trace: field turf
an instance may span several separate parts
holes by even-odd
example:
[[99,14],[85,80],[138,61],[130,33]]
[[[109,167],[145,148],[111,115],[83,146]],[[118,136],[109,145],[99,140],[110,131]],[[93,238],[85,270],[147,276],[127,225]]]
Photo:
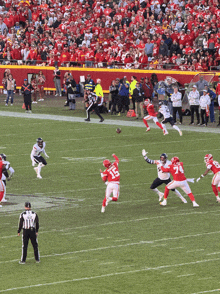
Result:
[[[145,133],[145,128],[136,126],[123,126],[120,134],[116,134],[116,126],[108,124],[108,120],[101,124],[33,119],[28,118],[1,117],[1,134],[0,153],[4,152],[15,171],[15,175],[7,185],[8,202],[0,210],[0,253],[1,274],[0,293],[39,293],[92,294],[129,293],[142,294],[210,293],[220,291],[219,265],[220,259],[220,229],[219,224],[220,204],[216,203],[211,187],[212,175],[208,175],[198,183],[190,184],[193,193],[200,208],[193,208],[188,197],[181,192],[187,199],[188,203],[184,204],[170,191],[167,207],[160,207],[157,195],[149,188],[157,174],[155,165],[146,164],[140,151],[145,148],[150,159],[158,159],[161,153],[167,152],[169,159],[176,154],[184,164],[185,173],[188,178],[199,177],[206,169],[203,159],[206,153],[212,153],[214,158],[220,162],[219,145],[219,133],[208,133],[189,131],[184,131],[182,137],[174,130],[169,130],[169,136],[163,136],[160,129],[152,129],[149,133]],[[23,210],[23,205],[28,199],[31,203],[33,210],[39,214],[40,226],[38,241],[41,258],[41,263],[35,264],[32,245],[30,243],[26,265],[20,265],[21,249],[21,237],[16,236],[19,215]],[[120,196],[118,202],[108,204],[105,214],[100,214],[106,186],[101,179],[99,170],[103,169],[102,162],[105,158],[112,160],[112,152],[120,158],[119,168],[121,176]],[[37,137],[42,137],[46,142],[46,151],[50,157],[47,166],[42,169],[42,180],[37,179],[31,164],[30,153]],[[165,190],[163,185],[160,190]]]

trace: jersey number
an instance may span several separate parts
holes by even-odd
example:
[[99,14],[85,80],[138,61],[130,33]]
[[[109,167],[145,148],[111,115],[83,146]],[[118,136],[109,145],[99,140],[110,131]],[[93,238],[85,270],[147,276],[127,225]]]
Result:
[[216,161],[213,161],[213,165],[217,168],[220,168],[220,164]]
[[116,168],[115,166],[111,171],[109,171],[110,175],[111,173],[112,179],[114,179],[120,175],[117,169]]
[[184,173],[184,171],[181,165],[177,166],[175,166],[173,167],[175,171],[175,174],[182,173]]

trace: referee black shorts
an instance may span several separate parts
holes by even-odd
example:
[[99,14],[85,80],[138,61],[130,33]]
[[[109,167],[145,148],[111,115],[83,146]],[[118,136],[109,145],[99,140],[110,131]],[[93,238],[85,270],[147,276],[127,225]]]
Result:
[[[170,178],[166,180],[161,180],[161,179],[157,177],[153,182],[150,188],[150,189],[154,189],[163,184],[167,185],[167,184],[171,182],[171,179]],[[176,189],[171,189],[173,191]]]
[[45,165],[47,165],[47,163],[45,159],[41,156],[37,157],[39,156],[34,156],[34,159],[37,164],[41,163]]

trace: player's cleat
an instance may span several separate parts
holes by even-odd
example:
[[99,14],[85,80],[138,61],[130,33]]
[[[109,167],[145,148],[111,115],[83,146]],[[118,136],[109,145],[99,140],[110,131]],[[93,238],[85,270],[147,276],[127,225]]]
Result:
[[220,198],[218,197],[216,197],[216,202],[220,203]]
[[104,213],[105,212],[105,208],[106,207],[102,206],[101,211],[101,213]]
[[179,131],[179,135],[182,136],[182,131]]
[[160,201],[160,205],[165,206],[167,205],[167,200],[165,198],[161,203]]
[[183,203],[187,203],[187,200],[183,197],[179,198],[181,199]]
[[25,264],[25,262],[23,261],[19,261],[19,264]]
[[89,121],[91,120],[87,118],[86,120],[85,118],[85,121]]
[[150,127],[148,127],[146,131],[146,132],[150,131]]
[[42,179],[41,175],[37,175],[37,178]]
[[168,131],[164,130],[163,129],[163,134],[166,135],[168,135]]
[[162,192],[158,192],[159,198],[159,202],[163,199],[164,195]]
[[194,200],[193,203],[193,207],[199,207],[199,206]]
[[1,202],[7,202],[9,200],[5,199],[2,199]]
[[99,122],[103,122],[104,120],[104,118],[102,118],[102,120],[101,118]]
[[38,174],[38,167],[34,167],[35,172]]

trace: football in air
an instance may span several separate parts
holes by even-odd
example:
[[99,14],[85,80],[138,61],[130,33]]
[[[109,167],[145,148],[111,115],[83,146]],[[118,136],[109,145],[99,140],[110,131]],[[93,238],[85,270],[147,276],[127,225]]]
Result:
[[116,131],[118,134],[121,133],[121,128],[117,128]]

